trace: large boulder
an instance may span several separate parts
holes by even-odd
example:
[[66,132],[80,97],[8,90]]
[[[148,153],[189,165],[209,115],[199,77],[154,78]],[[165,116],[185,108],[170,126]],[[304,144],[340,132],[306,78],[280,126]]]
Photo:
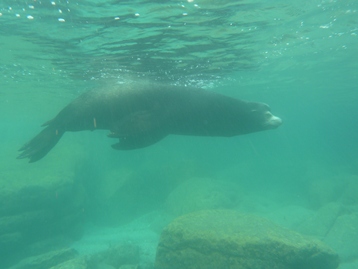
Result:
[[[83,228],[84,218],[84,212],[86,196],[82,186],[76,182],[74,173],[69,170],[47,164],[47,166],[41,163],[37,167],[26,165],[24,169],[18,169],[15,165],[7,167],[3,169],[3,177],[0,183],[0,246],[1,252],[0,267],[5,268],[26,257],[38,255],[48,251],[68,246],[70,242],[81,237]],[[58,243],[54,244],[53,237],[59,237]],[[51,244],[42,244],[43,241],[51,240]]]
[[192,268],[199,269],[215,269],[219,268],[252,269],[334,269],[338,267],[339,263],[338,255],[322,243],[305,237],[297,233],[279,226],[265,219],[251,215],[243,214],[230,210],[209,210],[195,212],[179,217],[167,226],[162,233],[157,252],[155,264],[157,269],[188,269]]

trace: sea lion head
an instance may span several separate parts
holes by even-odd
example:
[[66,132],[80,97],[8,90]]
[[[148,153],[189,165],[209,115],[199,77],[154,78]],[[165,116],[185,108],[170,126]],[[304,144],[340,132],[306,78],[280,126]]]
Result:
[[250,102],[250,115],[251,121],[254,125],[251,127],[257,128],[257,131],[267,130],[270,129],[274,129],[278,127],[282,124],[282,120],[278,117],[273,115],[270,108],[267,104],[263,103],[260,103]]

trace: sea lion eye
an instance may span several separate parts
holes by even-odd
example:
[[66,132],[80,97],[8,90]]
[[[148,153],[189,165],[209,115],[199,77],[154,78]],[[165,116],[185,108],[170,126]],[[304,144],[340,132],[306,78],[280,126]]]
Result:
[[265,118],[268,119],[269,119],[273,116],[272,115],[268,110],[265,114]]

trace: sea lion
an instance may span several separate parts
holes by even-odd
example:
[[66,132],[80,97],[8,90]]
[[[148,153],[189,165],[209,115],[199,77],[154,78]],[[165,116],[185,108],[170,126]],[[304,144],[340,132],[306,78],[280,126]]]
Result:
[[111,146],[116,150],[131,150],[146,147],[159,141],[169,134],[199,136],[211,136],[228,137],[261,131],[275,128],[282,124],[281,119],[271,114],[269,106],[263,103],[247,102],[202,89],[172,86],[157,84],[133,84],[121,85],[116,88],[104,90],[91,90],[81,95],[59,112],[55,118],[43,124],[46,128],[21,148],[18,159],[29,158],[29,162],[35,162],[44,157],[56,144],[66,131],[77,131],[103,129],[110,130],[109,137],[118,138],[119,142]]

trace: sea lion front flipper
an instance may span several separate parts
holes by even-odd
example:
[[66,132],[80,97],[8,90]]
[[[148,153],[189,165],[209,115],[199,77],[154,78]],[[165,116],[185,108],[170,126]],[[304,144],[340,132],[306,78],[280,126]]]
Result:
[[150,111],[145,110],[141,111],[137,111],[128,115],[124,117],[119,121],[114,124],[108,137],[115,138],[119,138],[119,143],[112,145],[113,148],[119,150],[128,150],[141,148],[149,146],[159,141],[164,138],[167,134],[163,128],[163,119],[160,114],[154,113]]
[[119,143],[114,144],[113,143],[112,148],[118,150],[129,150],[143,148],[149,146],[158,142],[162,139],[167,135],[162,133],[156,132],[158,133],[142,133],[134,135],[129,136],[125,136],[119,139]]

